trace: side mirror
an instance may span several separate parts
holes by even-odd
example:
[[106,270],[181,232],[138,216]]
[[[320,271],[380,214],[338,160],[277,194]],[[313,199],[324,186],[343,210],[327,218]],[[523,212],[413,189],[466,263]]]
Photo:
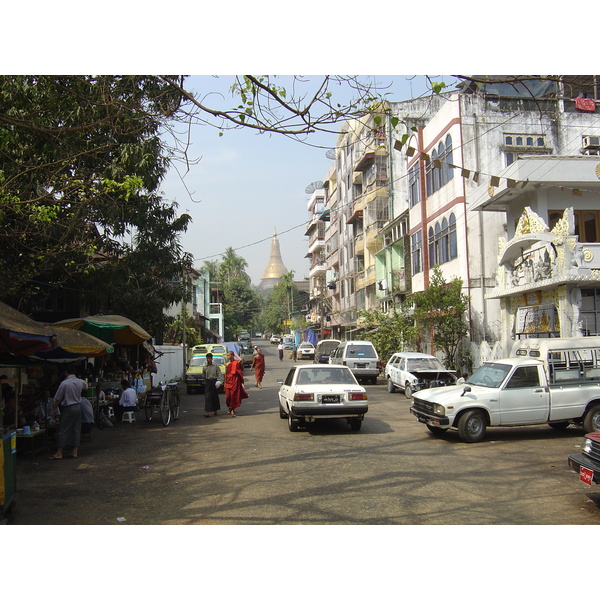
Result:
[[471,387],[469,386],[465,386],[461,395],[461,397],[465,395],[465,393],[470,392],[471,392]]

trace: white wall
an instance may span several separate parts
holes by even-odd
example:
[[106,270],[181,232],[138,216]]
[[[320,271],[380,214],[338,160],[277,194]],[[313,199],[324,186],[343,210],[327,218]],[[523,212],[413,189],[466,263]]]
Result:
[[183,376],[183,349],[181,346],[161,345],[154,346],[157,352],[164,353],[156,360],[157,368],[157,373],[153,375],[153,384],[157,384],[159,380],[165,382],[172,380],[180,380]]

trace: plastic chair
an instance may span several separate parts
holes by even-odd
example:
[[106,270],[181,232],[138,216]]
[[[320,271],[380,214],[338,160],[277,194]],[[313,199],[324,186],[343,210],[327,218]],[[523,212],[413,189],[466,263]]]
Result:
[[132,423],[136,421],[135,415],[135,411],[127,411],[123,413],[122,418],[122,422],[127,422]]

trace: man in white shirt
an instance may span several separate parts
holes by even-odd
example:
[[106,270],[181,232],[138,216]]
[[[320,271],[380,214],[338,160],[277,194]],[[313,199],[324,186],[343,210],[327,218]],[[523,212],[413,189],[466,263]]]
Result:
[[60,421],[58,445],[56,453],[48,458],[55,459],[63,459],[63,448],[69,445],[72,449],[71,457],[78,458],[78,449],[80,440],[81,428],[81,407],[80,403],[82,394],[88,387],[85,381],[75,376],[75,367],[69,364],[66,368],[66,376],[59,386],[55,395],[54,408],[51,414],[55,417],[55,409],[60,408]]
[[124,412],[136,410],[137,402],[137,394],[135,390],[131,388],[128,380],[124,379],[120,382],[123,390],[119,399],[118,403],[115,407],[115,416],[118,422],[120,422]]

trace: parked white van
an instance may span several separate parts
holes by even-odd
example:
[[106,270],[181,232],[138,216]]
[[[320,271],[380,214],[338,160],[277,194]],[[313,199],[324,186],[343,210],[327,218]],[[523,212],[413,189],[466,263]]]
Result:
[[376,349],[370,341],[352,341],[342,342],[331,354],[329,360],[329,364],[338,364],[348,366],[358,381],[367,380],[375,386],[380,372],[379,363],[379,358]]

